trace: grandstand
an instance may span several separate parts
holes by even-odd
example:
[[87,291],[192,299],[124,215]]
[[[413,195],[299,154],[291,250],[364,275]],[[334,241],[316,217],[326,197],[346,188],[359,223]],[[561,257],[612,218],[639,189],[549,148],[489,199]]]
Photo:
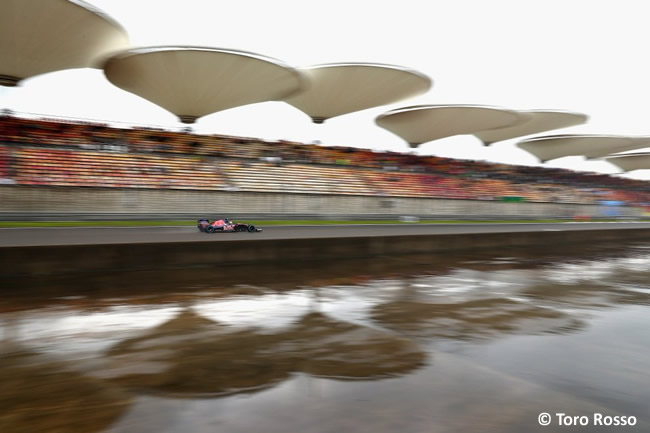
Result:
[[[518,166],[426,156],[341,147],[326,147],[285,141],[269,142],[253,138],[195,134],[147,128],[128,129],[93,123],[29,119],[7,114],[0,118],[0,181],[4,188],[73,188],[186,190],[210,192],[372,197],[380,199],[415,198],[424,199],[588,205],[599,205],[605,202],[616,203],[622,208],[639,210],[650,206],[650,183],[610,176],[574,172],[568,170]],[[347,209],[346,214],[363,215],[364,209]],[[234,206],[227,210],[233,215],[242,211]],[[20,211],[4,206],[3,212]],[[180,212],[185,206],[182,201],[177,203]],[[154,203],[150,211],[157,211]],[[436,217],[435,212],[425,216]]]

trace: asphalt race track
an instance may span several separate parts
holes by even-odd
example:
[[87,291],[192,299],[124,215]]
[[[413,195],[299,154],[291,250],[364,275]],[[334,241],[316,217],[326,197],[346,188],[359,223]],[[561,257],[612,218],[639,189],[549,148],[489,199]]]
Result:
[[187,227],[172,226],[154,227],[82,227],[4,228],[0,229],[0,247],[52,245],[69,245],[180,242],[234,242],[245,239],[286,239],[309,238],[351,237],[447,234],[527,232],[593,230],[617,230],[639,228],[650,229],[650,222],[592,222],[569,222],[562,223],[447,224],[353,225],[309,226],[258,226],[265,230],[260,233],[221,233],[209,234],[199,232],[194,224],[189,223]]

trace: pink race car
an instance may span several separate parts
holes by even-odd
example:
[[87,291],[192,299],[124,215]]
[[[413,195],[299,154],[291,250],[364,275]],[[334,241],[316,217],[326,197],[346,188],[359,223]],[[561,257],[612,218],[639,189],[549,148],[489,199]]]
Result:
[[224,218],[211,222],[207,219],[201,219],[197,220],[197,226],[199,231],[208,233],[223,232],[260,232],[263,230],[251,224],[231,222],[228,218]]

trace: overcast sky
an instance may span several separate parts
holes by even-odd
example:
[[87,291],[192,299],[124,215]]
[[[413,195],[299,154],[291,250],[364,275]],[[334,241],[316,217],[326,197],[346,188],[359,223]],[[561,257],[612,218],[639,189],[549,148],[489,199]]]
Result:
[[[587,114],[591,119],[584,125],[553,131],[547,134],[571,133],[650,135],[648,116],[650,64],[647,57],[650,28],[647,23],[647,1],[553,0],[538,1],[516,0],[409,0],[395,1],[373,0],[286,1],[148,0],[88,0],[124,25],[134,46],[167,45],[194,45],[245,50],[273,57],[297,67],[332,62],[366,62],[394,64],[415,69],[431,77],[434,83],[429,93],[408,100],[331,119],[323,125],[314,125],[305,114],[282,102],[269,102],[236,108],[204,117],[194,127],[195,131],[322,143],[407,152],[411,151],[403,140],[374,124],[374,117],[391,109],[416,104],[477,104],[516,109],[559,109]],[[178,128],[180,124],[174,115],[140,98],[112,86],[98,70],[82,69],[56,72],[29,79],[19,88],[0,88],[0,106],[18,111],[155,125]],[[423,144],[416,153],[536,166],[536,158],[515,146],[515,139],[484,148],[474,136],[459,136]],[[552,161],[546,165],[606,173],[620,173],[616,167],[604,161],[585,161],[580,157],[567,157]],[[650,169],[627,174],[626,177],[650,179]]]

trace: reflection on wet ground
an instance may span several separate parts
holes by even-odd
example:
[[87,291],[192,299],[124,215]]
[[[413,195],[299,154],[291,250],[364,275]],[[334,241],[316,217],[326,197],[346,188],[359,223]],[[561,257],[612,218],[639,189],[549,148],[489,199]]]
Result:
[[425,356],[415,343],[405,338],[370,328],[335,320],[321,313],[308,313],[286,329],[273,332],[254,329],[236,330],[204,318],[190,311],[185,311],[142,336],[126,340],[113,347],[107,354],[127,370],[134,366],[142,371],[128,374],[122,368],[104,370],[103,376],[116,379],[125,386],[183,397],[192,396],[216,396],[221,394],[257,391],[288,378],[291,373],[302,372],[317,376],[345,379],[377,379],[411,371],[422,364]]
[[[265,432],[495,432],[556,431],[560,425],[539,426],[539,412],[585,415],[636,416],[635,431],[649,431],[650,387],[650,244],[619,245],[526,250],[522,249],[404,257],[295,266],[147,272],[12,281],[0,302],[0,432]],[[608,431],[614,427],[600,427],[591,425],[565,428],[583,431]]]

